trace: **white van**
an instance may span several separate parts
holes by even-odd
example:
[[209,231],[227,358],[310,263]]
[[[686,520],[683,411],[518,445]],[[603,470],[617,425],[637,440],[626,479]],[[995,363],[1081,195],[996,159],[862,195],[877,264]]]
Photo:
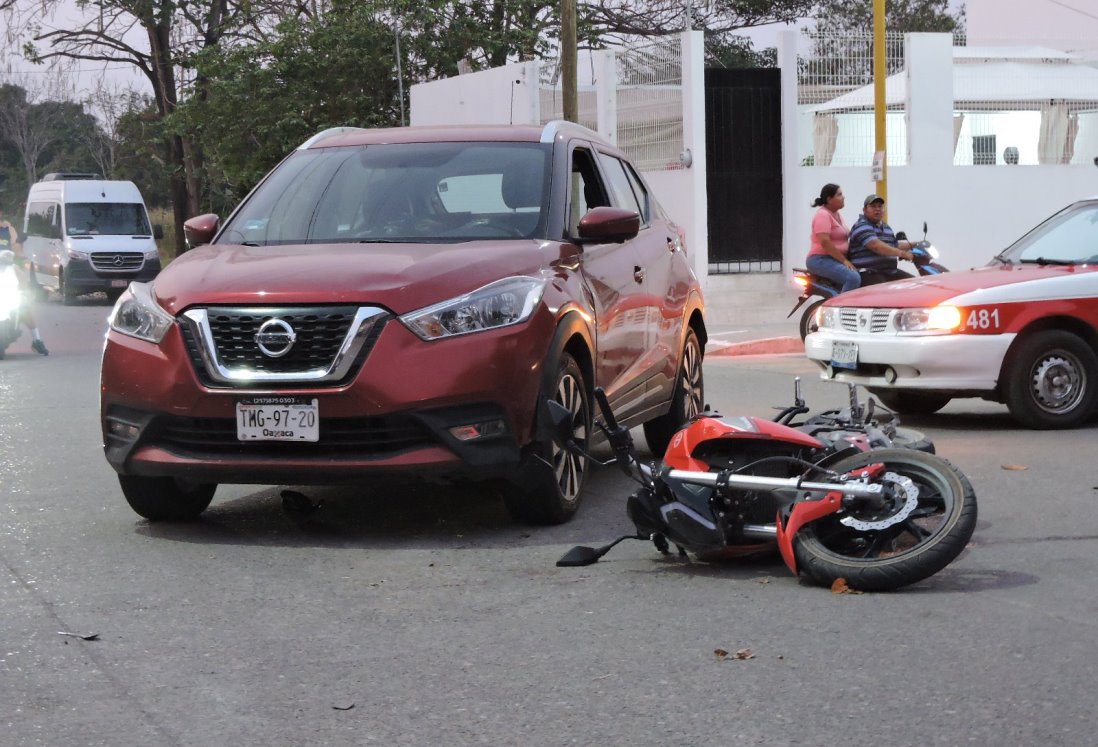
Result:
[[159,273],[161,265],[155,239],[163,236],[162,226],[152,227],[139,189],[131,181],[109,181],[91,178],[83,174],[50,174],[31,187],[28,196],[24,224],[23,252],[31,264],[31,279],[44,288],[58,290],[65,304],[70,304],[80,294],[102,291],[112,300],[118,297],[132,281],[148,281]]

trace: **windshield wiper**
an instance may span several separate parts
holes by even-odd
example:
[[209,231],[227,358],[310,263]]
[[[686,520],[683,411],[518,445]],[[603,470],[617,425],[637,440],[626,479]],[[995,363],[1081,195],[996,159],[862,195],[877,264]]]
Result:
[[1020,260],[1023,264],[1036,264],[1040,266],[1046,266],[1050,265],[1061,266],[1073,266],[1079,264],[1074,260],[1050,259],[1042,257],[1031,260],[1027,259]]

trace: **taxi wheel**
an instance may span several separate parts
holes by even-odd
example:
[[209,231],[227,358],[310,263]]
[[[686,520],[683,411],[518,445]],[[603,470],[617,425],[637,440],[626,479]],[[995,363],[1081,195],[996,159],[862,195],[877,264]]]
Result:
[[1084,341],[1072,333],[1059,330],[1047,330],[1025,337],[1011,356],[1005,376],[1005,399],[1012,416],[1025,426],[1036,429],[1070,428],[1079,425],[1093,413],[1098,395],[1098,357]]
[[951,397],[943,394],[905,390],[895,390],[872,388],[868,391],[878,398],[886,408],[900,414],[923,415],[933,414],[950,402]]
[[217,484],[191,483],[168,477],[149,477],[126,475],[119,475],[118,479],[124,495],[131,508],[139,515],[152,521],[182,521],[194,519],[206,509],[212,500]]

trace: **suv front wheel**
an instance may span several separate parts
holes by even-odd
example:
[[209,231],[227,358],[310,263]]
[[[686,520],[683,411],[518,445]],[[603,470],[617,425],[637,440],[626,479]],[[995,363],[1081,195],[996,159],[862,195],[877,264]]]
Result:
[[126,475],[119,475],[119,480],[122,491],[131,508],[142,517],[154,521],[182,521],[194,519],[208,507],[212,500],[217,484],[200,483],[195,484],[169,477],[149,477]]
[[[504,498],[507,509],[516,520],[537,524],[560,524],[569,520],[578,508],[590,461],[585,455],[565,450],[545,434],[546,441],[539,441],[532,445],[532,457],[524,485],[507,483],[504,487]],[[580,367],[569,353],[561,352],[550,386],[542,393],[562,405],[571,413],[573,438],[580,449],[586,449],[592,425],[591,397]]]

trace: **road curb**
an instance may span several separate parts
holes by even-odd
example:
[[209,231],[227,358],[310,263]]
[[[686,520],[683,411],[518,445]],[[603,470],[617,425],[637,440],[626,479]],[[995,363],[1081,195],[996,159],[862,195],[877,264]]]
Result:
[[798,337],[787,336],[731,343],[717,347],[707,347],[706,356],[760,355],[792,353],[804,353],[804,342]]

